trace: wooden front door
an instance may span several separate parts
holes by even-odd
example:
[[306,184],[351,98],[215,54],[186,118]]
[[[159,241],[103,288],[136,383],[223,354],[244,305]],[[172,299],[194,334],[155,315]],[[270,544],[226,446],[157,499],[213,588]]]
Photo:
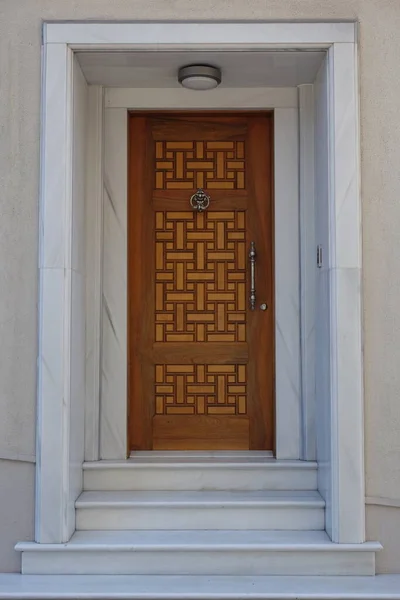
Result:
[[[129,436],[131,449],[177,450],[250,449],[269,450],[273,449],[274,341],[272,154],[272,114],[153,114],[130,114],[129,126],[128,278]],[[255,269],[256,304],[253,311],[250,306],[251,276],[249,253],[251,242],[255,243],[256,258]],[[209,205],[203,210],[196,210],[196,198],[190,200],[199,188],[209,196]]]

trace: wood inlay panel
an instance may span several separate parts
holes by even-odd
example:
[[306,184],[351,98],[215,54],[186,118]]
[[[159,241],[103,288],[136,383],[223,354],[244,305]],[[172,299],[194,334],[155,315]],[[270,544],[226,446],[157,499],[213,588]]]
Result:
[[244,141],[155,141],[156,164],[155,175],[155,189],[177,190],[200,188],[211,190],[239,190],[245,188],[245,152]]
[[161,212],[157,211],[155,215],[155,267],[156,271],[155,300],[155,342],[246,342],[246,250],[245,213],[241,211],[211,212],[199,213],[191,211],[184,212],[172,211]]
[[247,374],[246,365],[212,365],[208,364],[188,365],[155,365],[155,379],[156,415],[247,415]]
[[[130,117],[128,234],[129,411],[130,450],[217,450],[273,449],[274,343],[274,326],[272,176],[272,114],[233,114],[134,114]],[[257,251],[256,274],[257,303],[254,312],[249,308],[250,278],[248,252],[253,240]],[[191,208],[190,198],[198,187],[205,189],[211,201],[203,213]],[[258,309],[264,301],[269,310]]]

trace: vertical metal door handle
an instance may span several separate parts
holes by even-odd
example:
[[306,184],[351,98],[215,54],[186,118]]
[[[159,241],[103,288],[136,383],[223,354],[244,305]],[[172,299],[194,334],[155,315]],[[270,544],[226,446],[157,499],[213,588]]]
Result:
[[255,242],[251,242],[250,247],[249,255],[250,267],[250,294],[249,298],[250,310],[255,310],[256,300],[255,275],[256,255]]

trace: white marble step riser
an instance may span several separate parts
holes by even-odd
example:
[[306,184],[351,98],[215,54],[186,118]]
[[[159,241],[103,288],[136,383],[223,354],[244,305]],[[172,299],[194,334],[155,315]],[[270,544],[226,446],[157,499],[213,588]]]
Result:
[[106,599],[145,600],[219,600],[296,600],[300,599],[327,600],[400,600],[400,575],[379,575],[375,577],[324,577],[302,576],[291,577],[283,576],[185,576],[167,576],[103,575],[59,576],[7,574],[0,574],[0,599],[15,600],[71,599],[102,600]]
[[100,507],[76,508],[76,530],[150,530],[154,529],[167,530],[197,529],[260,530],[324,530],[324,509],[317,507],[298,507],[294,506],[268,507],[263,506],[237,507],[201,507],[197,506],[189,507],[182,506],[173,508],[166,506],[162,507]]
[[157,468],[153,467],[148,469],[142,468],[133,469],[115,468],[92,469],[84,471],[84,489],[92,491],[121,490],[185,490],[189,491],[208,490],[317,490],[317,469],[276,468],[272,469],[258,468],[243,468],[239,469],[226,467],[220,468],[166,468]]
[[22,556],[22,570],[24,574],[78,575],[82,574],[103,575],[236,575],[311,575],[340,576],[355,575],[375,575],[375,557],[373,552],[351,552],[287,551],[283,552],[271,551],[197,551],[177,550],[143,552],[139,551],[87,551],[74,552],[24,552]]

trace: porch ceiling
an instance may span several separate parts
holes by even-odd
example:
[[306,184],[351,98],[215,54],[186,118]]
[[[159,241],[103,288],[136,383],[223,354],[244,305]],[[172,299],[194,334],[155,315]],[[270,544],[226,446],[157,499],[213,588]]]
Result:
[[290,87],[308,83],[313,83],[324,56],[325,51],[240,51],[208,52],[192,51],[188,52],[164,51],[110,52],[78,52],[77,56],[85,77],[90,84],[99,84],[109,87],[158,88],[173,88],[180,87],[177,78],[178,68],[184,65],[196,63],[214,64],[222,69],[222,86],[227,88],[250,87]]

